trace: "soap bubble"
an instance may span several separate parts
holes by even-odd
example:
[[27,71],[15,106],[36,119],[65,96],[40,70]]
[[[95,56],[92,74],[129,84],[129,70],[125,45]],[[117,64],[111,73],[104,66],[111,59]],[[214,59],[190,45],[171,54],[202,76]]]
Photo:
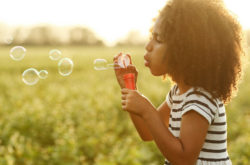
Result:
[[52,60],[56,61],[60,59],[62,55],[61,51],[57,49],[54,49],[50,51],[49,54],[49,58]]
[[39,73],[39,78],[42,79],[46,79],[48,76],[48,71],[46,70],[41,70]]
[[59,73],[63,76],[67,76],[71,74],[73,70],[73,65],[74,67],[73,61],[69,58],[63,58],[59,61],[58,65],[58,69]]
[[94,69],[97,70],[105,70],[109,67],[106,65],[108,65],[106,60],[104,59],[95,59],[93,65],[94,63]]
[[10,56],[13,60],[18,61],[22,60],[24,57],[26,53],[26,49],[24,47],[20,46],[17,46],[13,47],[10,51]]
[[33,68],[28,68],[30,69],[25,70],[22,75],[22,79],[25,84],[30,85],[35,85],[39,80],[39,74],[37,70]]

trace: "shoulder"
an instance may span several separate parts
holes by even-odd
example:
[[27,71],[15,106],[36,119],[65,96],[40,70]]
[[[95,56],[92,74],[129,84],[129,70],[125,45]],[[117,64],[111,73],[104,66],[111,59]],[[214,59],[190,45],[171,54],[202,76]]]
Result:
[[210,107],[217,108],[219,107],[218,103],[219,105],[218,99],[212,97],[212,96],[209,92],[202,88],[198,87],[194,87],[193,90],[189,91],[186,95],[185,101],[188,102],[192,101],[195,102],[199,102],[197,103],[201,102],[208,105]]
[[211,124],[215,117],[218,112],[219,106],[218,99],[213,98],[211,94],[202,88],[194,87],[192,91],[187,92],[184,100],[182,114],[184,114],[192,110],[195,111],[204,117],[208,120],[209,124]]

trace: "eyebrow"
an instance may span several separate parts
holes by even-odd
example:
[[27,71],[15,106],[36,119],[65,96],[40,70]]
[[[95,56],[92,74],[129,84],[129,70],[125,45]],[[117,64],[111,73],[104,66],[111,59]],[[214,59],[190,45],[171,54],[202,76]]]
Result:
[[152,36],[155,37],[161,36],[160,35],[160,34],[156,32],[152,32]]
[[162,39],[162,35],[160,33],[156,32],[152,32],[152,36],[158,37],[159,35]]
[[160,34],[156,32],[152,32],[152,35],[154,35],[158,36]]
[[151,33],[152,37],[158,38],[159,37],[160,37],[160,41],[161,39],[163,43],[165,40],[161,34],[157,32],[153,32]]

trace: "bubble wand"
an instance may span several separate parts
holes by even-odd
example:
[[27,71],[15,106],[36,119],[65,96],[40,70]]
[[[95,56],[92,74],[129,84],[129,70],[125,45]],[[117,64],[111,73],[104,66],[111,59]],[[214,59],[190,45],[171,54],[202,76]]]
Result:
[[[134,90],[135,88],[135,77],[134,73],[128,73],[123,75],[123,79],[125,83],[125,87],[128,89],[130,89]],[[118,65],[124,68],[127,68],[128,65],[132,64],[132,62],[131,58],[129,54],[123,54],[119,56],[118,59]]]

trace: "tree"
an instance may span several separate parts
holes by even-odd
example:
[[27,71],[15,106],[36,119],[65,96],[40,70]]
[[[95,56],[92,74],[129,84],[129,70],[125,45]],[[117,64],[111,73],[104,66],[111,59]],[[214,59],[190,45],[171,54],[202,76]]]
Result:
[[51,44],[50,39],[50,28],[47,26],[35,26],[37,27],[33,27],[29,32],[29,34],[25,41],[25,44],[32,45],[49,45]]
[[90,30],[86,28],[82,27],[74,27],[74,28],[70,30],[70,43],[74,45],[103,45],[103,41],[102,41],[96,37],[96,35]]

